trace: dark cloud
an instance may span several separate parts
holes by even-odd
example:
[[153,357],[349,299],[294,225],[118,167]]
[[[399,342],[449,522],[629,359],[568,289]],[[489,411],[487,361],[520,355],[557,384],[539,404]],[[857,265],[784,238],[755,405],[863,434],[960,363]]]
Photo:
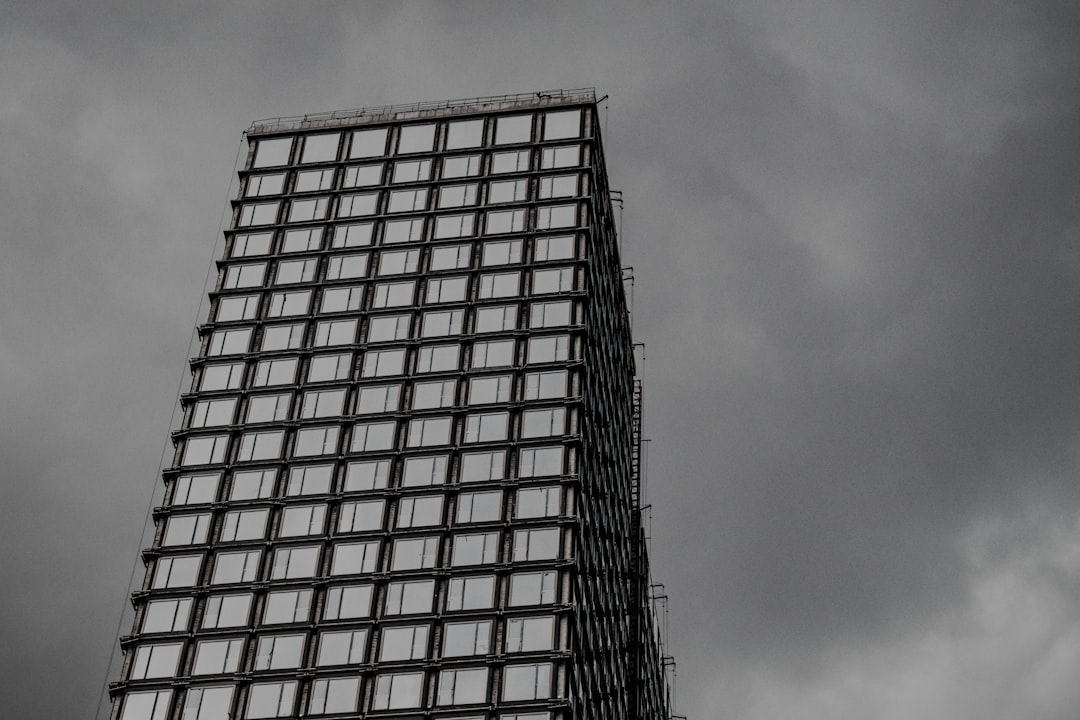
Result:
[[0,539],[6,544],[1,702],[10,714],[28,718],[89,717],[100,690],[146,506],[159,496],[156,468],[242,130],[255,118],[359,106],[591,85],[610,95],[606,134],[611,180],[628,198],[623,235],[625,261],[635,267],[635,331],[645,343],[654,564],[671,597],[670,645],[679,660],[679,710],[695,718],[1064,719],[1075,717],[1080,656],[1077,403],[1080,153],[1080,13],[1070,2],[730,2],[719,4],[532,3],[172,4],[7,3],[0,11],[0,453],[3,463]]

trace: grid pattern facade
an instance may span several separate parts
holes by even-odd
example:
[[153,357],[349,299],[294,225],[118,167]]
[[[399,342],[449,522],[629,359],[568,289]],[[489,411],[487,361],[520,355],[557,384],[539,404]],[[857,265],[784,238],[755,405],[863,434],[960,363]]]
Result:
[[599,139],[595,98],[561,97],[501,109],[464,107],[382,117],[253,127],[207,320],[199,329],[200,344],[170,467],[141,586],[134,594],[134,632],[122,639],[125,664],[112,690],[115,720],[211,720],[315,717],[473,720],[668,717],[661,673],[641,670],[661,663],[649,630],[642,625],[640,534],[630,471],[633,358]]

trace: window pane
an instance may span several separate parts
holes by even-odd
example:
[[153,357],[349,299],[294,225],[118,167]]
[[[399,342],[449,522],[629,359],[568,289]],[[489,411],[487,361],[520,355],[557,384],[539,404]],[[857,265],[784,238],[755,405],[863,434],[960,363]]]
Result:
[[272,139],[260,140],[255,143],[256,149],[251,168],[271,167],[288,164],[292,142],[292,138]]

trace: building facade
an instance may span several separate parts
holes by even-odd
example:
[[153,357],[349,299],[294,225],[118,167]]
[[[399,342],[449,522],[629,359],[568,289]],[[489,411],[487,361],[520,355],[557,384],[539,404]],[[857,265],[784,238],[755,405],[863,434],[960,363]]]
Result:
[[122,638],[122,678],[110,686],[114,720],[253,720],[300,717],[474,720],[667,720],[671,709],[652,611],[637,489],[640,395],[602,149],[597,101],[592,91],[562,91],[287,118],[255,123],[248,131],[239,189],[210,301],[175,443],[142,583],[133,594],[133,633]]

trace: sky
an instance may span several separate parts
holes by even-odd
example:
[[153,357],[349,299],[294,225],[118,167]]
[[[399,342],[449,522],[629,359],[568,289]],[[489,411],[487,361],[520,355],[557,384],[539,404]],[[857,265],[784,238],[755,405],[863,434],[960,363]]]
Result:
[[1075,720],[1080,707],[1080,340],[1080,4],[1045,0],[714,0],[710,2],[275,2],[10,2],[0,5],[0,538],[0,708],[20,719],[92,718],[98,705],[148,506],[162,500],[158,471],[219,231],[243,130],[255,119],[335,109],[592,86],[605,100],[604,136],[611,185],[623,193],[622,260],[634,268],[634,331],[645,346],[645,426],[654,575],[670,595],[667,649],[675,655],[677,712],[699,720]]

